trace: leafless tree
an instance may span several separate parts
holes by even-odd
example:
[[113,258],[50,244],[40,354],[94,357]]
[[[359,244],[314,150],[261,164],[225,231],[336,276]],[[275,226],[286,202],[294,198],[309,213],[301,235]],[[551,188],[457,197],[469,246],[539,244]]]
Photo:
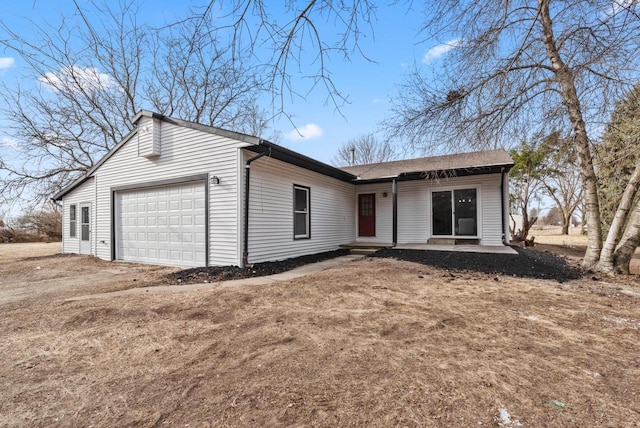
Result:
[[544,218],[544,220],[547,225],[562,225],[563,221],[562,215],[558,207],[556,206],[555,206],[550,209],[549,210],[547,214]]
[[560,218],[562,227],[561,233],[567,235],[573,218],[574,213],[582,201],[582,177],[579,169],[575,161],[575,151],[570,139],[562,136],[557,130],[544,138],[541,149],[547,158],[547,175],[542,184],[546,194],[556,203],[557,213]]
[[264,130],[266,126],[264,114],[256,104],[254,98],[264,85],[258,74],[248,66],[251,62],[245,57],[233,52],[233,45],[224,31],[218,31],[212,22],[213,18],[207,14],[203,19],[166,27],[153,41],[154,48],[153,63],[157,65],[150,70],[152,78],[145,82],[145,91],[155,111],[200,123],[251,133]]
[[380,140],[373,134],[364,134],[350,140],[339,148],[337,153],[332,158],[332,163],[337,166],[356,165],[371,164],[393,160],[396,156],[396,150],[392,143],[388,140]]
[[19,80],[30,83],[23,85],[2,85],[2,110],[11,127],[11,135],[20,145],[10,156],[0,157],[0,176],[1,202],[10,202],[21,196],[36,202],[42,202],[71,180],[90,168],[132,129],[131,119],[140,109],[152,107],[162,114],[175,114],[186,120],[196,121],[208,125],[233,128],[241,132],[263,132],[266,127],[266,113],[256,103],[263,86],[255,70],[247,69],[239,54],[230,50],[228,40],[223,39],[224,30],[215,28],[209,20],[185,20],[156,30],[137,22],[138,11],[136,2],[119,2],[113,7],[106,1],[94,0],[86,3],[75,2],[75,14],[61,18],[56,25],[32,23],[37,33],[32,40],[23,37],[5,24],[0,25],[8,37],[0,40],[0,44],[19,55],[27,65]]
[[548,194],[554,201],[560,217],[562,227],[561,234],[568,235],[574,213],[582,200],[582,178],[578,169],[570,167],[566,168],[563,167],[556,173],[550,176],[548,181],[545,181],[544,186]]
[[[354,53],[366,57],[360,48],[360,38],[373,33],[373,24],[376,18],[376,3],[369,0],[336,1],[326,0],[287,1],[280,3],[268,2],[264,0],[211,0],[206,8],[200,10],[192,16],[192,20],[205,20],[216,13],[218,21],[226,23],[233,33],[233,44],[235,53],[252,52],[258,60],[262,75],[267,76],[267,85],[274,97],[273,104],[280,113],[288,114],[283,110],[285,97],[305,97],[318,86],[323,87],[327,103],[339,109],[347,100],[348,96],[335,85],[328,64],[337,57],[348,61]],[[320,26],[318,22],[331,22],[333,26]]]
[[435,79],[428,79],[417,70],[402,88],[390,127],[392,131],[417,145],[428,145],[434,142],[478,144],[471,138],[479,133],[490,137],[494,144],[510,145],[517,135],[546,128],[569,129],[582,177],[588,224],[588,245],[582,265],[593,269],[601,257],[602,235],[597,187],[598,180],[594,167],[589,135],[611,110],[615,100],[619,99],[638,75],[640,21],[637,2],[598,2],[574,0],[502,1],[489,2],[437,0],[430,5],[431,17],[425,22],[424,30],[440,41],[452,33],[460,40],[446,58],[442,71]]

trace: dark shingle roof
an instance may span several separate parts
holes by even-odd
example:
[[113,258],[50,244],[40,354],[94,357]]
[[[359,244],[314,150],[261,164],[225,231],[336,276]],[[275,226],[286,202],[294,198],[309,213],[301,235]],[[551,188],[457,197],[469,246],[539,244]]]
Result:
[[501,166],[510,167],[513,165],[513,158],[504,150],[499,149],[440,156],[427,157],[355,166],[343,167],[341,169],[356,176],[360,179],[366,180],[396,177],[402,174],[414,174],[445,171],[475,170],[490,167],[497,167]]

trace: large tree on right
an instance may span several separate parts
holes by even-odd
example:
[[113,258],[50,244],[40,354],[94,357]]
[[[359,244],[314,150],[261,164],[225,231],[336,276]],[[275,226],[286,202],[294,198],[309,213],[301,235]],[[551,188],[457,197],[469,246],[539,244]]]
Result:
[[640,241],[640,90],[639,82],[622,101],[617,104],[608,124],[597,152],[598,175],[600,179],[600,199],[604,223],[609,225],[607,237],[604,243],[599,265],[601,271],[617,273],[629,273],[629,263]]
[[[583,267],[610,272],[629,270],[624,257],[615,257],[616,251],[629,251],[638,240],[640,229],[635,218],[624,216],[622,239],[615,245],[604,245],[598,194],[599,181],[594,164],[593,138],[612,111],[616,101],[622,98],[638,78],[640,51],[640,9],[636,1],[548,0],[499,0],[488,2],[476,0],[434,0],[423,30],[441,41],[449,41],[451,48],[440,71],[416,70],[402,87],[395,109],[392,131],[419,146],[447,143],[453,145],[468,141],[480,146],[501,144],[509,147],[524,136],[556,129],[568,129],[582,177],[588,230],[588,244],[583,261]],[[637,203],[626,212],[640,210]]]

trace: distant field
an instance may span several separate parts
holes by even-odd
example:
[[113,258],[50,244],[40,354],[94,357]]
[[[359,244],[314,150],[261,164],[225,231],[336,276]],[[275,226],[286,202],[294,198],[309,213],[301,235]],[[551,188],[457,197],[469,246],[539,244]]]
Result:
[[550,228],[538,229],[531,229],[529,235],[531,236],[535,236],[535,243],[564,246],[573,247],[586,247],[587,243],[587,236],[582,234],[580,228],[575,228],[572,230],[570,235],[561,235],[561,227],[548,227]]

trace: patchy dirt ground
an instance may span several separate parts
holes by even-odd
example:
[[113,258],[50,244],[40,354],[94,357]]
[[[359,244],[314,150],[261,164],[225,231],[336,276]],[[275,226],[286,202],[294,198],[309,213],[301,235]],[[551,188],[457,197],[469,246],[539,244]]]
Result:
[[107,262],[94,257],[69,254],[61,254],[61,243],[22,243],[20,244],[0,244],[0,304],[40,298],[59,298],[71,294],[84,294],[136,287],[157,283],[159,274],[166,275],[179,269],[159,266]]
[[[622,281],[590,277],[564,282],[509,277],[497,282],[486,274],[464,272],[451,276],[446,270],[405,261],[367,258],[291,281],[265,285],[65,302],[64,297],[87,292],[87,288],[71,288],[63,292],[42,294],[0,305],[0,426],[177,426],[271,426],[275,425],[358,426],[605,426],[640,427],[640,285],[628,278]],[[99,262],[89,258],[50,258],[0,263],[3,286],[22,277],[19,273],[6,274],[13,264],[27,273],[48,262],[48,275],[67,275],[67,270],[79,266],[73,275],[91,278],[94,271],[107,268],[152,269],[145,266]],[[104,271],[100,291],[130,286],[126,278],[111,278]],[[145,271],[145,282],[166,275],[167,271]]]

